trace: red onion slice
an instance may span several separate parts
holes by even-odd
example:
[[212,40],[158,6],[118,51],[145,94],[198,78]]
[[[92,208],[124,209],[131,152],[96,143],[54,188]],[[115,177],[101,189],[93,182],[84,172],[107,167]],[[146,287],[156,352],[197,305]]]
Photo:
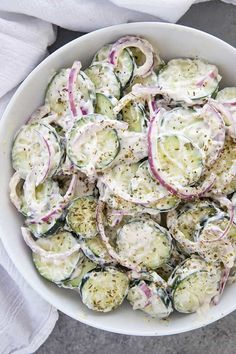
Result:
[[161,184],[172,194],[177,196],[182,199],[189,200],[202,197],[211,189],[215,180],[215,176],[212,172],[209,177],[201,186],[197,187],[191,187],[189,186],[185,187],[180,185],[176,186],[169,183],[163,175],[161,171],[158,167],[157,159],[155,155],[155,148],[152,147],[155,146],[156,139],[158,135],[158,122],[162,115],[164,110],[160,109],[153,119],[151,121],[149,125],[148,138],[148,150],[149,162],[151,170],[153,175],[159,182]]
[[147,299],[151,298],[152,294],[152,292],[148,286],[144,281],[139,287],[139,288],[144,294],[147,298]]
[[146,40],[142,38],[134,36],[126,36],[121,38],[112,45],[109,55],[108,60],[112,65],[117,66],[118,60],[121,53],[125,48],[134,47],[138,48],[145,56],[146,59],[144,64],[140,66],[135,68],[134,73],[135,76],[144,76],[148,74],[152,69],[154,64],[154,49],[150,43]]
[[30,248],[32,251],[33,252],[41,256],[42,257],[49,259],[62,259],[62,260],[68,257],[74,253],[80,250],[80,245],[78,244],[75,245],[70,249],[64,252],[58,253],[53,252],[44,250],[44,249],[37,244],[32,237],[30,232],[27,228],[23,227],[21,227],[21,230],[23,238],[25,242]]
[[213,79],[216,79],[218,75],[218,73],[217,69],[211,71],[210,72],[196,83],[196,86],[201,87],[203,86],[207,79],[208,80],[209,78]]
[[72,116],[75,117],[80,113],[80,115],[83,115],[79,107],[80,112],[77,111],[77,109],[75,101],[75,88],[77,77],[81,68],[81,64],[79,61],[75,61],[73,64],[71,69],[70,69],[67,86],[68,96],[69,106],[71,113]]

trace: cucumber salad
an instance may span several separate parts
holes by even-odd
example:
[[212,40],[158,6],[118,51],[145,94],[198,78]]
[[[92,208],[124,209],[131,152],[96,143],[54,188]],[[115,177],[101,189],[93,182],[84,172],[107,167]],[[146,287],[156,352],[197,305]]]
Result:
[[19,212],[26,218],[21,229],[23,238],[32,251],[32,260],[40,275],[60,287],[76,291],[86,307],[94,311],[107,312],[114,310],[126,299],[134,310],[140,310],[155,318],[167,318],[172,312],[191,313],[200,311],[219,302],[226,285],[236,279],[236,219],[235,215],[236,187],[236,87],[219,88],[221,77],[215,65],[199,58],[176,58],[164,63],[155,47],[146,39],[135,36],[124,36],[114,43],[106,45],[98,50],[89,66],[82,68],[80,61],[75,61],[71,67],[61,69],[50,80],[46,91],[44,104],[35,111],[17,133],[12,146],[12,166],[15,171],[10,181],[10,199]]

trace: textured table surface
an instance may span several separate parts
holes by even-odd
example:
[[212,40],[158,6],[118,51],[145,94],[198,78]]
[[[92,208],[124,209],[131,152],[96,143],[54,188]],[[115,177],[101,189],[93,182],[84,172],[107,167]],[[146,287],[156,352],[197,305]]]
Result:
[[[51,335],[42,347],[38,350],[37,354],[122,354],[196,354],[200,353],[217,354],[236,354],[236,312],[219,321],[204,328],[184,334],[162,337],[136,337],[114,334],[92,328],[76,321],[61,313],[59,319]],[[214,0],[210,2],[194,5],[179,21],[179,23],[188,26],[203,30],[216,36],[224,40],[232,45],[236,46],[236,6],[228,5]],[[52,46],[52,50],[54,50],[80,35],[79,33],[59,29],[57,42]]]

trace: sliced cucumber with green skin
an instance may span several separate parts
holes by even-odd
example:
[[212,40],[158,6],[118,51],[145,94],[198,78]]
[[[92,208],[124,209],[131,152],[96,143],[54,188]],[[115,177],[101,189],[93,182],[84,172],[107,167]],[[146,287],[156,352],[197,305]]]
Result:
[[[182,232],[185,238],[192,241],[196,240],[196,234],[199,227],[201,225],[207,220],[211,217],[217,215],[220,211],[212,202],[208,201],[196,201],[196,202],[184,204],[182,207],[177,210],[177,214],[178,230]],[[167,216],[168,223],[171,227],[171,213],[169,218],[168,214]]]
[[52,78],[48,85],[45,98],[45,102],[49,105],[52,111],[58,114],[63,114],[67,112],[68,112],[68,100],[67,83],[70,70],[71,69],[62,69],[52,77]]
[[225,141],[224,148],[219,156],[219,157],[215,163],[212,167],[210,171],[206,171],[206,172],[203,176],[204,180],[208,177],[210,173],[215,173],[215,180],[210,193],[217,194],[222,194],[226,195],[234,192],[236,187],[235,171],[236,163],[236,145],[231,137],[226,137]]
[[65,280],[64,282],[59,285],[60,286],[64,288],[73,289],[78,289],[80,286],[82,279],[85,275],[86,274],[97,267],[97,264],[96,264],[89,259],[85,257],[83,257],[78,263],[75,269],[71,275],[69,279]]
[[57,182],[51,179],[47,179],[42,183],[36,186],[34,173],[28,175],[24,184],[24,197],[26,205],[28,211],[27,215],[34,218],[48,213],[63,202],[63,198],[60,193],[59,187]]
[[67,149],[67,153],[69,158],[75,165],[81,169],[86,168],[92,165],[98,170],[104,169],[111,164],[119,152],[120,148],[120,144],[118,135],[116,130],[108,127],[94,132],[88,132],[85,137],[79,139],[77,138],[78,132],[81,128],[81,127],[96,121],[96,115],[89,115],[81,118],[76,121],[73,126],[71,130],[68,134]]
[[37,223],[32,223],[30,219],[26,219],[25,224],[36,238],[40,238],[40,237],[53,235],[55,233],[63,226],[64,222],[62,218],[57,218],[59,219],[55,219],[48,223],[47,222]]
[[81,240],[80,243],[82,249],[84,253],[89,259],[98,264],[102,266],[110,264],[115,264],[115,262],[111,257],[107,251],[107,249],[102,240],[99,234],[97,234],[97,235],[90,239]]
[[119,190],[121,190],[125,192],[129,192],[129,184],[131,179],[135,174],[140,164],[136,163],[130,164],[120,164],[116,166],[106,174],[106,180],[108,183],[109,187],[114,193],[115,194],[119,195]]
[[123,122],[124,121],[129,124],[128,130],[138,132],[143,132],[145,129],[146,116],[145,107],[141,104],[133,101],[129,103],[121,110]]
[[[179,133],[190,139],[195,144],[204,152],[206,165],[211,166],[217,158],[224,145],[224,122],[220,118],[215,119],[215,112],[209,105],[205,105],[202,109],[195,110],[187,108],[176,108],[163,114],[159,124],[159,134],[171,133],[174,134]],[[209,121],[209,124],[206,122]]]
[[221,90],[217,93],[216,100],[221,103],[230,104],[235,104],[236,102],[236,87],[227,87]]
[[[43,124],[37,123],[25,125],[17,133],[13,143],[12,152],[12,164],[14,169],[19,173],[21,178],[25,179],[37,162],[37,170],[42,169],[45,165],[45,163],[49,163],[49,158],[51,162],[49,166],[49,171],[47,172],[47,176],[50,177],[55,174],[59,167],[63,156],[63,149],[61,144],[60,139],[55,130],[55,129],[50,126]],[[45,144],[48,144],[49,148],[46,148]],[[45,139],[43,143],[41,138]],[[50,157],[48,155],[50,149]]]
[[129,282],[128,276],[124,273],[114,268],[107,268],[99,270],[93,270],[85,275],[82,280],[80,288],[80,292],[83,303],[90,309],[95,311],[104,312],[109,312],[115,309],[120,306],[128,292]]
[[117,117],[115,113],[113,112],[113,108],[114,108],[118,101],[117,100],[114,96],[106,96],[105,94],[101,93],[97,93],[96,96],[95,113],[97,113],[105,116],[109,118],[110,119],[116,119]]
[[128,92],[132,91],[132,87],[136,84],[140,84],[146,86],[157,86],[158,84],[157,74],[153,71],[151,71],[151,73],[144,77],[139,76],[135,76],[132,80],[129,86],[125,89],[125,93],[130,93]]
[[131,164],[121,164],[114,167],[113,169],[106,173],[105,182],[105,186],[108,186],[103,191],[103,187],[100,183],[98,187],[103,200],[107,203],[110,208],[123,211],[127,215],[131,215],[141,213],[158,214],[159,210],[154,206],[144,206],[136,203],[132,201],[132,197],[130,187],[130,182],[134,176],[139,166],[138,162]]
[[159,318],[167,318],[173,310],[171,300],[165,289],[160,287],[153,282],[143,281],[145,280],[141,280],[135,282],[131,287],[128,292],[127,299],[133,307],[133,310],[141,310],[146,313],[152,317]]
[[191,256],[180,265],[176,267],[169,280],[168,284],[171,289],[171,293],[174,307],[178,312],[185,313],[193,313],[197,311],[202,307],[210,304],[211,300],[218,292],[221,275],[220,267],[216,267],[211,264],[206,262],[200,258]]
[[96,222],[96,215],[97,199],[91,196],[87,196],[89,197],[78,198],[72,202],[68,209],[66,220],[67,224],[71,230],[81,237],[84,238],[91,238],[95,236],[98,232]]
[[137,218],[122,226],[118,233],[116,242],[117,246],[117,251],[121,257],[128,260],[134,264],[141,266],[144,269],[155,269],[166,263],[170,257],[172,244],[171,241],[171,237],[167,230],[150,219],[141,219]]
[[235,139],[236,135],[235,127],[236,113],[236,87],[227,87],[218,92],[218,93],[216,97],[216,101],[220,103],[223,107],[219,107],[219,111],[221,114],[224,120],[225,124],[229,129],[228,133]]
[[[50,106],[51,110],[59,115],[64,115],[70,113],[69,107],[68,92],[67,88],[70,69],[62,69],[54,76],[48,86],[46,94],[45,101]],[[94,112],[95,94],[95,88],[92,82],[84,72],[80,71],[80,73],[78,74],[75,86],[76,94],[76,105],[80,107],[80,105],[86,110],[88,114]]]
[[203,157],[202,152],[198,146],[194,144],[191,140],[179,134],[163,134],[158,137],[154,149],[156,149],[157,162],[158,166],[162,172],[166,179],[168,183],[175,185],[187,186],[192,185],[198,181],[201,176],[203,169]]
[[[217,239],[226,229],[229,223],[229,216],[222,213],[207,219],[200,229],[196,237],[200,243],[199,252],[200,256],[206,260],[206,261],[219,264],[220,263],[224,263],[225,267],[229,268],[233,267],[236,254],[236,248],[235,250],[236,242],[236,225],[232,225],[227,235],[228,236],[218,240],[214,243],[213,240]],[[217,233],[214,231],[218,229],[220,231]]]
[[113,66],[107,63],[103,63],[97,62],[99,63],[92,63],[85,71],[85,72],[94,84],[97,92],[100,92],[109,95],[113,96],[118,99],[121,97],[121,85],[120,81],[115,73],[113,69]]
[[218,73],[217,67],[206,62],[200,59],[174,59],[169,61],[165,67],[158,73],[158,85],[163,89],[163,94],[177,102],[184,102],[191,105],[203,102],[205,98],[211,97],[217,88],[221,79]]
[[132,54],[136,65],[138,66],[142,66],[145,62],[146,58],[145,55],[139,48],[135,47],[131,47],[129,48]]
[[[81,251],[76,251],[69,256],[63,259],[55,259],[49,258],[45,258],[39,254],[33,253],[33,261],[37,270],[40,274],[42,276],[48,280],[53,282],[58,283],[70,277],[82,255]],[[63,231],[46,238],[41,238],[35,241],[44,250],[57,253],[64,252],[70,249],[76,244],[77,244],[77,240],[73,237],[71,233]]]
[[178,265],[184,261],[188,256],[184,251],[184,253],[177,248],[177,246],[173,239],[173,245],[172,249],[171,256],[168,262],[160,267],[156,271],[160,277],[161,276],[165,281],[168,281],[169,278],[173,272],[177,265]]
[[[179,204],[180,200],[176,197],[172,195],[157,181],[153,178],[150,172],[149,164],[147,160],[146,160],[140,164],[134,176],[130,181],[130,188],[132,196],[138,198],[143,198],[145,204],[147,201],[148,203],[148,207],[162,211],[166,211],[175,208]],[[150,200],[156,198],[156,202],[148,202]]]
[[[124,49],[119,57],[117,67],[116,65],[115,72],[119,79],[122,85],[122,87],[124,87],[129,83],[133,76],[134,67],[134,63],[133,59],[132,54],[129,49]],[[112,45],[106,45],[100,49],[95,55],[93,61],[94,62],[107,62]]]

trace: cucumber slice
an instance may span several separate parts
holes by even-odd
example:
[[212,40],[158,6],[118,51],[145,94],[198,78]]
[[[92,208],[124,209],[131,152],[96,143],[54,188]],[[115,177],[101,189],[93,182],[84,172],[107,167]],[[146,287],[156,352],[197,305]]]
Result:
[[200,59],[174,59],[169,61],[165,67],[158,73],[158,84],[163,90],[163,94],[166,95],[173,100],[179,102],[184,102],[191,105],[196,103],[202,103],[205,98],[211,97],[218,87],[221,77],[219,76],[217,67],[206,62]]
[[125,89],[125,93],[128,93],[132,91],[132,87],[136,84],[140,84],[146,86],[157,86],[158,84],[157,74],[153,71],[151,71],[147,76],[143,77],[139,76],[135,76],[132,80],[129,86]]
[[144,269],[155,269],[166,263],[170,257],[171,249],[171,238],[169,232],[151,219],[133,219],[133,220],[122,226],[118,234],[116,244],[117,242],[117,251],[122,258],[127,259],[131,262],[140,266]]
[[132,202],[132,193],[130,187],[130,181],[134,176],[139,166],[138,162],[133,164],[123,164],[115,166],[112,170],[107,171],[105,178],[105,184],[107,187],[104,194],[103,188],[103,184],[98,186],[103,199],[108,205],[112,209],[123,211],[124,214],[129,215],[140,213],[158,214],[159,210],[153,206],[145,206]]
[[[130,185],[131,195],[136,198],[143,198],[144,203],[148,203],[149,208],[157,209],[161,211],[166,211],[175,208],[179,204],[180,200],[176,197],[170,194],[159,182],[155,180],[150,173],[149,162],[146,160],[140,164],[135,174],[130,181]],[[157,201],[150,203],[149,200],[156,198]]]
[[85,72],[94,84],[97,92],[100,92],[105,94],[109,96],[113,96],[118,99],[121,97],[121,84],[113,69],[113,66],[107,63],[92,63],[85,71]]
[[[43,124],[36,123],[23,126],[19,131],[16,136],[13,143],[12,152],[12,164],[14,169],[19,173],[21,178],[25,179],[28,174],[32,171],[32,168],[37,166],[37,170],[41,170],[45,166],[45,162],[49,164],[49,158],[51,162],[49,166],[49,171],[47,172],[47,176],[50,177],[56,173],[60,165],[63,155],[63,151],[59,136],[57,134],[54,128]],[[40,136],[43,137],[49,146],[50,152],[50,156],[48,156],[48,150],[42,142]]]
[[[52,282],[58,283],[70,277],[82,255],[81,251],[77,251],[72,254],[64,259],[51,259],[45,258],[39,255],[40,254],[33,253],[33,261],[37,270],[43,277]],[[36,242],[39,246],[45,250],[57,253],[66,251],[72,248],[77,242],[71,233],[63,231],[52,236],[45,238],[39,238]]]
[[[49,105],[51,110],[59,115],[64,115],[70,113],[68,99],[68,92],[67,87],[70,69],[62,69],[53,77],[48,86],[46,94],[45,101]],[[87,114],[94,113],[95,93],[95,88],[93,84],[87,75],[81,70],[79,74],[78,74],[75,86],[76,94],[76,106],[86,108]]]
[[71,275],[69,279],[65,280],[64,282],[60,284],[61,287],[71,289],[77,289],[79,288],[83,277],[89,272],[97,267],[97,264],[96,264],[90,260],[85,257],[83,257],[78,263],[75,269]]
[[[179,231],[183,233],[184,237],[189,240],[194,241],[196,240],[196,234],[198,230],[200,225],[201,225],[207,220],[213,216],[217,215],[220,211],[212,202],[206,201],[196,201],[196,202],[184,204],[177,212],[177,227]],[[172,225],[171,217],[171,213],[167,215],[168,224]]]
[[[134,175],[138,168],[138,164],[134,164],[123,164],[115,166],[112,170],[109,170],[106,174],[105,178],[105,182],[108,187],[103,197],[103,198],[107,203],[110,208],[120,210],[124,210],[132,212],[136,212],[143,209],[137,205],[119,196],[124,193],[124,195],[130,196],[129,191],[130,193],[129,184],[130,180]],[[100,189],[100,194],[102,194],[102,190],[103,184]]]
[[[121,83],[122,87],[124,87],[129,83],[132,78],[134,69],[134,64],[132,55],[129,49],[124,49],[119,57],[117,67],[116,65],[115,72],[119,79]],[[93,61],[94,62],[107,62],[108,58],[112,45],[106,45],[100,49],[95,55]]]
[[106,247],[101,239],[100,235],[97,235],[90,239],[81,240],[80,243],[82,249],[85,255],[94,262],[102,266],[110,264],[115,262],[111,257],[107,251]]
[[68,98],[67,85],[69,73],[70,69],[62,69],[52,77],[52,78],[48,85],[45,98],[45,102],[49,105],[51,110],[59,115],[62,114],[68,113]]
[[97,93],[96,96],[95,112],[99,114],[103,115],[109,118],[110,119],[116,119],[116,117],[117,117],[113,111],[113,109],[117,103],[118,102],[116,98],[111,96],[106,96],[106,95],[101,93]]
[[41,216],[48,213],[53,210],[63,202],[63,198],[60,193],[58,183],[51,179],[47,179],[42,183],[36,186],[35,181],[35,174],[29,174],[24,184],[24,197],[26,205],[28,211],[27,215],[32,217]]
[[173,310],[171,300],[165,289],[160,287],[153,282],[149,282],[142,280],[135,282],[133,286],[129,290],[127,297],[127,299],[135,310],[139,309],[146,313],[152,317],[159,318],[159,319],[163,318],[167,318]]
[[63,222],[62,218],[57,218],[59,219],[55,219],[48,223],[47,222],[37,223],[33,223],[29,220],[31,219],[26,219],[25,224],[36,238],[39,238],[43,236],[48,236],[52,235],[57,232],[62,227],[64,222]]
[[121,164],[116,166],[111,170],[107,172],[105,177],[110,189],[111,189],[113,193],[119,195],[119,191],[121,191],[129,193],[129,188],[130,190],[129,184],[131,179],[135,174],[139,166],[138,162],[133,164]]
[[173,272],[175,268],[187,258],[187,255],[183,252],[178,249],[173,239],[173,245],[172,249],[171,256],[168,262],[160,267],[156,271],[160,277],[161,276],[165,281],[168,281],[169,278]]
[[197,311],[205,305],[209,305],[212,298],[216,295],[218,291],[221,274],[220,268],[218,268],[211,264],[195,256],[188,259],[179,266],[177,266],[170,278],[168,284],[172,290],[171,292],[174,308],[178,311],[184,313],[192,313]]
[[[236,248],[235,250],[236,242],[236,227],[233,223],[227,236],[216,241],[218,242],[204,242],[207,241],[211,241],[217,239],[218,236],[224,232],[228,225],[229,221],[228,215],[224,215],[223,213],[210,218],[204,223],[197,236],[197,240],[201,242],[200,243],[199,253],[206,261],[214,263],[224,263],[225,267],[229,268],[233,267],[236,254]],[[219,229],[219,233],[214,232],[215,229]]]
[[234,192],[236,188],[235,170],[236,164],[236,145],[232,138],[226,137],[224,148],[219,156],[219,157],[215,163],[212,167],[210,171],[206,171],[204,175],[203,174],[203,179],[208,178],[210,173],[214,173],[216,178],[213,186],[210,193],[217,194],[221,194],[225,195],[230,194]]
[[[176,108],[163,114],[163,115],[160,121],[160,134],[181,134],[189,139],[201,149],[204,153],[207,166],[211,166],[217,158],[224,145],[224,122],[220,119],[215,119],[215,112],[208,108],[206,104],[203,108],[196,111],[192,109],[182,108]],[[208,119],[209,124],[205,123]]]
[[231,133],[231,135],[235,140],[235,133],[236,135],[235,129],[236,111],[236,87],[227,87],[218,92],[218,93],[216,97],[216,101],[223,105],[223,111],[221,107],[219,107],[219,110],[225,122],[225,125],[230,129],[229,133]]
[[127,128],[131,131],[139,132],[143,132],[145,129],[146,115],[145,108],[142,104],[132,101],[127,104],[122,110],[122,119],[129,124],[129,128]]
[[152,147],[156,150],[157,164],[165,176],[168,183],[175,185],[187,186],[192,185],[198,181],[202,173],[203,167],[203,158],[201,150],[187,138],[181,135],[167,134],[158,137],[156,141],[156,146]]
[[117,155],[119,151],[119,139],[116,130],[112,129],[106,130],[104,130],[97,133],[97,143],[98,149],[100,152],[96,165],[97,169],[101,169],[105,168],[110,165]]
[[112,45],[110,44],[106,44],[108,45],[105,45],[96,52],[92,61],[93,62],[107,62],[108,60],[109,53]]
[[236,102],[236,87],[227,87],[221,90],[217,93],[216,100],[221,103],[230,104],[235,104]]
[[80,289],[81,297],[84,304],[90,309],[101,312],[109,312],[115,309],[120,306],[124,299],[128,291],[129,284],[129,280],[126,274],[116,269],[112,268],[106,268],[102,270],[93,270],[85,275],[83,278]]
[[91,196],[87,196],[89,197],[78,198],[72,202],[69,208],[68,207],[68,212],[66,217],[66,221],[69,228],[78,235],[83,238],[90,238],[94,237],[98,233],[97,229],[96,220],[96,215],[97,199]]
[[129,48],[131,52],[134,59],[135,63],[137,66],[141,66],[145,63],[146,59],[145,54],[137,47],[131,47]]
[[77,139],[78,132],[83,124],[85,125],[96,120],[96,115],[89,115],[84,118],[77,120],[68,134],[67,153],[69,158],[77,167],[81,168],[85,168],[89,166],[94,165],[97,170],[102,170],[109,166],[115,158],[119,152],[120,144],[118,136],[116,130],[107,127],[107,128],[96,131],[96,133],[90,132],[87,133],[83,140]]

